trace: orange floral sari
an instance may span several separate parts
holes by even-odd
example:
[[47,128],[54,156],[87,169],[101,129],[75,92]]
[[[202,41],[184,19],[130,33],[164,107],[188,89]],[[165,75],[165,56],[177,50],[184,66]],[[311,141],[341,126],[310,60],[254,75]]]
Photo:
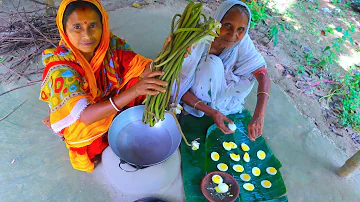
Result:
[[[94,168],[94,164],[91,160],[108,146],[106,134],[116,114],[109,115],[109,117],[89,125],[87,125],[79,120],[81,113],[88,105],[107,100],[130,87],[138,81],[138,78],[144,70],[146,66],[151,60],[145,58],[133,52],[128,44],[123,40],[110,33],[108,16],[101,4],[99,0],[84,0],[92,3],[101,11],[103,22],[103,32],[102,39],[90,63],[82,55],[70,42],[63,29],[62,18],[67,5],[75,0],[63,0],[59,8],[57,19],[58,28],[62,39],[58,47],[53,49],[48,49],[43,52],[43,61],[45,68],[40,95],[40,99],[48,104],[50,108],[50,120],[51,128],[57,133],[62,134],[67,147],[69,148],[69,156],[72,166],[76,169],[82,171],[91,172]],[[127,107],[140,104],[144,97],[143,95],[130,103]]]

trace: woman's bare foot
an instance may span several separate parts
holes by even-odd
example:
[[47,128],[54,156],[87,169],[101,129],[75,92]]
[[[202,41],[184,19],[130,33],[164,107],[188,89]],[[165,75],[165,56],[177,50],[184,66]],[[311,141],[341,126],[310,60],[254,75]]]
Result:
[[101,161],[101,154],[100,154],[98,155],[97,155],[92,159],[90,160],[94,163],[94,167],[96,167]]

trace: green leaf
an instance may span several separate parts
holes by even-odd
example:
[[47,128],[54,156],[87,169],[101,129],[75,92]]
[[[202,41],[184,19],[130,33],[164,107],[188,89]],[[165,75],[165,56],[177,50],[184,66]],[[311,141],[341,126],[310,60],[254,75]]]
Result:
[[348,30],[345,30],[344,35],[345,37],[349,37],[350,35]]
[[[198,118],[191,116],[181,116],[180,121],[183,132],[189,141],[193,140],[200,137],[200,148],[196,151],[192,151],[190,147],[183,143],[181,145],[182,166],[184,187],[186,196],[186,201],[191,202],[206,201],[201,192],[200,186],[202,178],[208,173],[216,170],[217,163],[223,162],[228,164],[229,168],[227,172],[233,175],[237,180],[240,186],[240,195],[236,202],[247,201],[258,201],[281,202],[287,201],[287,197],[283,196],[287,191],[279,170],[281,164],[267,145],[264,138],[260,137],[254,142],[250,141],[247,136],[247,126],[251,119],[250,113],[246,110],[243,114],[229,115],[229,118],[234,121],[238,128],[234,135],[225,135],[216,127],[212,118],[208,116]],[[251,159],[250,163],[240,162],[244,167],[246,172],[252,176],[252,183],[255,185],[256,189],[252,192],[245,191],[242,186],[243,182],[239,178],[240,174],[233,171],[232,166],[233,162],[229,157],[228,152],[223,149],[222,144],[223,141],[232,141],[238,144],[238,149],[233,151],[237,152],[243,157],[243,153],[240,147],[242,142],[246,143],[250,148],[249,154]],[[255,165],[261,169],[262,173],[259,177],[253,177],[251,171],[252,167]],[[268,175],[264,169],[271,166],[275,167],[279,172],[273,176]],[[273,186],[269,189],[262,188],[260,184],[263,179],[270,180]],[[212,161],[210,155],[215,149],[220,155],[220,161],[216,162]],[[256,153],[259,149],[263,150],[267,155],[263,161],[259,160]],[[205,140],[205,133],[206,135],[206,143]]]
[[5,60],[2,58],[0,58],[0,62],[3,62]]
[[327,30],[330,34],[334,34],[334,29],[332,28],[327,28]]
[[198,138],[201,139],[197,141],[200,143],[200,148],[196,151],[194,151],[182,141],[181,146],[181,157],[182,161],[183,180],[184,188],[186,196],[186,201],[190,202],[207,201],[203,195],[200,186],[202,178],[206,175],[205,164],[205,135],[208,128],[214,123],[212,118],[209,116],[205,116],[202,118],[197,118],[190,115],[186,116],[181,116],[179,121],[181,126],[182,130],[189,142]]
[[335,31],[342,32],[342,28],[340,27],[338,27],[334,29],[337,30]]
[[354,46],[354,42],[352,37],[349,37],[349,42],[352,43],[350,44]]
[[[207,134],[206,145],[206,168],[207,172],[217,171],[217,163],[223,163],[227,164],[229,168],[226,172],[232,175],[238,182],[240,186],[240,194],[241,201],[263,201],[275,199],[286,194],[286,188],[279,169],[282,166],[279,160],[276,158],[263,137],[258,137],[254,143],[247,137],[247,126],[251,119],[251,117],[248,111],[241,114],[227,116],[234,121],[237,127],[235,134],[231,135],[225,135],[219,130],[215,124],[210,127]],[[244,172],[251,176],[249,183],[252,183],[255,187],[254,191],[250,192],[245,190],[242,185],[245,183],[240,178],[240,173],[235,172],[232,168],[236,164],[241,164],[244,168]],[[241,143],[247,144],[250,148],[249,154],[251,159],[249,163],[246,163],[242,158],[245,152],[241,148]],[[223,141],[230,142],[235,142],[239,147],[230,151],[225,150],[222,145]],[[220,159],[218,162],[214,162],[210,157],[211,152],[215,151],[220,154]],[[238,163],[230,159],[230,153],[240,154],[241,159]],[[272,183],[272,187],[268,189],[262,187],[261,182],[263,180],[268,180]],[[266,173],[266,168],[273,167],[279,171],[273,176]],[[261,175],[257,177],[253,176],[252,171],[253,166],[261,169]],[[258,159],[257,153],[260,149],[266,153],[266,158],[263,160]]]
[[278,41],[278,39],[277,34],[274,38],[274,47],[277,45]]
[[329,51],[331,47],[329,46],[328,46],[324,49],[324,51],[325,53],[328,49]]
[[285,30],[284,26],[281,24],[279,26],[282,31],[284,32]]

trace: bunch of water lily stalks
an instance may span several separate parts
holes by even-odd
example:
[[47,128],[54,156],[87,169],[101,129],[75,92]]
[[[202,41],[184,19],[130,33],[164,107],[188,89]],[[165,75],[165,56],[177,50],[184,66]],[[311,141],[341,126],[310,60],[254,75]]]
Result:
[[[143,116],[143,122],[150,125],[152,127],[159,121],[165,119],[164,111],[169,109],[169,103],[173,85],[175,81],[179,84],[180,83],[179,74],[186,54],[188,50],[187,48],[195,44],[205,40],[212,41],[216,36],[217,38],[221,26],[220,22],[216,22],[213,18],[208,18],[203,14],[201,13],[203,4],[199,3],[190,2],[185,9],[182,15],[178,14],[175,15],[172,21],[171,31],[170,35],[171,41],[164,45],[162,50],[154,61],[153,64],[153,71],[161,70],[165,72],[165,75],[158,77],[162,80],[167,82],[168,84],[166,91],[155,96],[147,96],[145,103],[145,108]],[[175,103],[177,103],[179,88],[176,88],[176,94]]]

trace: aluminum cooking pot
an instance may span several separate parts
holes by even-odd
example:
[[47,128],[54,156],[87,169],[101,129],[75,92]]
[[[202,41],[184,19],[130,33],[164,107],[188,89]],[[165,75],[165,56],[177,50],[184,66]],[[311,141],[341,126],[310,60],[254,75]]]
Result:
[[[119,167],[123,169],[120,164],[127,163],[136,168],[136,170],[146,167],[158,164],[168,159],[178,148],[182,139],[181,130],[176,118],[172,113],[165,113],[165,117],[164,121],[160,121],[153,127],[151,127],[147,124],[143,124],[142,120],[144,109],[144,105],[140,105],[138,106],[132,107],[122,112],[113,120],[108,133],[108,139],[110,147],[115,154],[119,157],[120,161]],[[125,170],[125,171],[132,172],[132,171]]]

